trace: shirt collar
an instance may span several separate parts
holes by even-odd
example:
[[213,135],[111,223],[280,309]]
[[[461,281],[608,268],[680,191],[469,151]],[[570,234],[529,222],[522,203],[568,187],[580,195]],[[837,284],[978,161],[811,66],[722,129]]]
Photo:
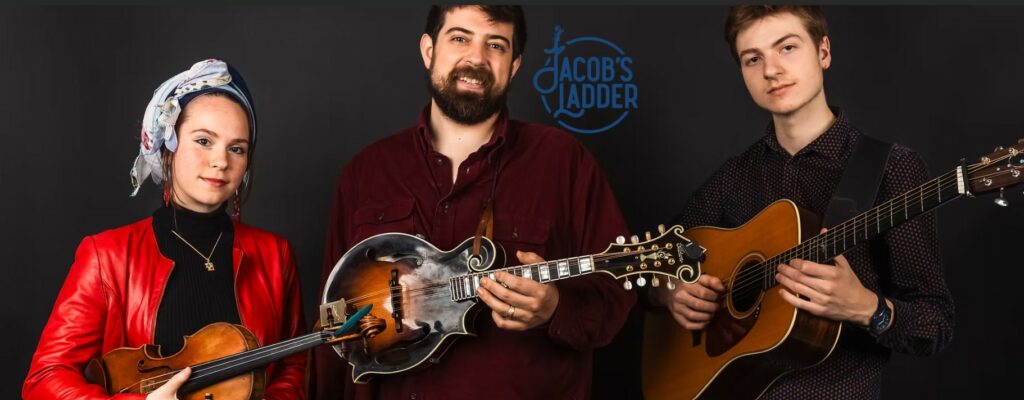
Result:
[[[835,117],[835,119],[832,126],[792,157],[796,157],[812,152],[823,155],[831,160],[841,160],[850,149],[849,143],[857,138],[857,132],[848,119],[844,111],[839,107],[829,106]],[[788,156],[788,152],[782,147],[777,138],[774,123],[770,121],[763,139],[766,146],[772,151]]]
[[[508,139],[509,133],[509,125],[508,111],[507,107],[503,107],[499,113],[498,117],[495,121],[495,129],[489,141],[482,146],[477,152],[481,152],[489,159],[496,153],[492,150],[502,147]],[[432,133],[430,129],[430,115],[431,105],[427,104],[421,111],[416,128],[420,139],[421,147],[425,154],[429,155],[435,152],[432,143]]]

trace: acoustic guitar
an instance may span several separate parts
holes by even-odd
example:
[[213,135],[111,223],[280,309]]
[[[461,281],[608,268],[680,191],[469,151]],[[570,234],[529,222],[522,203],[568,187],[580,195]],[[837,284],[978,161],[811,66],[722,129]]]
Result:
[[192,335],[186,337],[183,348],[172,356],[162,356],[157,345],[146,345],[135,348],[120,348],[112,350],[100,358],[93,359],[87,364],[84,374],[87,381],[103,387],[108,394],[147,394],[161,387],[174,375],[190,365],[192,369],[190,377],[178,390],[177,395],[184,400],[263,400],[265,381],[263,366],[291,355],[320,345],[344,339],[349,335],[344,335],[372,307],[368,306],[354,313],[351,319],[339,319],[341,327],[331,326],[320,331],[266,346],[260,347],[257,339],[245,326],[220,322],[207,325]]
[[960,197],[996,191],[1001,192],[996,204],[1006,206],[1003,189],[1022,182],[1024,139],[1014,146],[998,149],[971,166],[964,163],[947,173],[833,227],[821,235],[817,218],[788,200],[779,200],[736,229],[700,227],[689,229],[686,236],[706,247],[708,260],[702,265],[703,273],[722,278],[726,289],[722,307],[702,331],[692,331],[681,328],[667,312],[648,312],[645,319],[642,376],[643,391],[647,399],[753,399],[761,396],[773,382],[788,372],[815,365],[827,358],[837,343],[841,330],[841,323],[812,315],[790,305],[774,290],[778,265],[795,258],[824,262],[902,223]]
[[634,235],[628,245],[621,236],[602,253],[510,267],[501,268],[505,261],[503,249],[485,236],[481,240],[479,257],[472,256],[473,238],[468,239],[450,251],[442,251],[419,237],[401,233],[386,233],[367,238],[347,251],[332,270],[325,285],[320,314],[322,323],[329,324],[336,316],[350,314],[359,307],[372,303],[374,311],[362,318],[359,324],[360,338],[335,343],[334,350],[352,366],[352,381],[363,384],[374,376],[395,374],[436,363],[457,337],[474,334],[473,323],[477,312],[484,307],[477,303],[477,290],[483,277],[494,279],[494,272],[501,270],[516,276],[543,283],[600,273],[623,280],[626,291],[633,288],[633,278],[637,286],[659,286],[664,278],[666,285],[674,285],[673,278],[690,284],[698,279],[703,251],[699,245],[683,236],[683,228],[675,225],[669,229],[659,226],[659,236],[653,239],[648,232],[643,243]]

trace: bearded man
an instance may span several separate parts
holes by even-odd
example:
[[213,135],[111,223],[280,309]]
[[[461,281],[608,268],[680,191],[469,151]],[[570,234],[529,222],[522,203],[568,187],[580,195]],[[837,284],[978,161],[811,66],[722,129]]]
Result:
[[[573,136],[557,128],[510,119],[505,104],[510,83],[519,68],[526,39],[525,17],[518,6],[433,6],[419,45],[432,102],[422,110],[417,124],[366,147],[340,173],[328,225],[323,282],[345,251],[365,238],[390,231],[419,235],[440,249],[449,250],[476,233],[483,214],[493,215],[493,240],[504,247],[511,266],[600,252],[627,228],[612,191],[593,156]],[[314,385],[317,399],[589,399],[593,349],[608,344],[623,325],[636,298],[610,278],[598,273],[544,284],[500,272],[495,280],[483,279],[478,295],[487,308],[473,317],[477,336],[460,338],[452,347],[420,368],[375,378],[368,384],[352,384],[350,367],[328,345],[316,349]]]

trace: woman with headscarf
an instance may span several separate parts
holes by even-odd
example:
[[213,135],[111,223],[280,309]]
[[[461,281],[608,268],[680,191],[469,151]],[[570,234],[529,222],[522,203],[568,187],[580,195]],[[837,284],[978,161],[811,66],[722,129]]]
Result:
[[[290,244],[280,236],[239,223],[240,206],[251,189],[257,128],[252,98],[239,72],[221,60],[203,60],[159,86],[144,114],[139,155],[131,171],[133,197],[147,177],[164,187],[163,204],[148,218],[83,239],[38,344],[22,392],[24,399],[103,399],[111,397],[101,386],[86,382],[83,371],[89,361],[117,348],[157,344],[163,357],[177,353],[184,345],[183,338],[214,322],[241,324],[251,331],[262,346],[298,336],[304,327],[297,273]],[[269,399],[304,399],[305,355],[301,352],[267,366],[264,396]],[[187,367],[158,389],[145,395],[117,395],[113,398],[172,399],[191,371]],[[226,213],[230,205],[234,219]]]

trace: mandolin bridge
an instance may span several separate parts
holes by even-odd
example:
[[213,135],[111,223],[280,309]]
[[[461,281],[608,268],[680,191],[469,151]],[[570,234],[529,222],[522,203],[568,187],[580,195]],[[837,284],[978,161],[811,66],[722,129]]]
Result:
[[395,322],[395,329],[399,334],[403,331],[402,317],[403,319],[402,306],[402,288],[398,281],[398,270],[393,268],[390,272],[391,277],[389,282],[390,296],[393,311],[392,316]]

